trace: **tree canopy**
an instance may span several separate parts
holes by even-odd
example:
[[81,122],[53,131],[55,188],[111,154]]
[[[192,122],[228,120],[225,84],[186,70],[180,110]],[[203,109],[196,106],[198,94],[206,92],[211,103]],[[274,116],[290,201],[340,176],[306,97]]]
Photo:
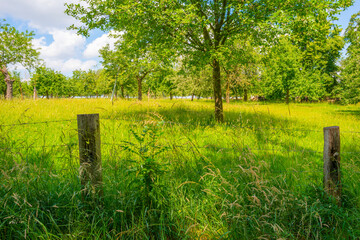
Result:
[[342,60],[341,79],[341,95],[345,100],[347,102],[351,103],[355,103],[360,102],[360,40],[360,29],[359,31],[360,23],[360,11],[352,16],[349,24],[346,30],[345,35],[345,41],[349,44],[347,50],[346,58]]
[[34,67],[38,61],[39,52],[35,50],[32,44],[32,41],[34,34],[33,32],[20,32],[14,27],[6,23],[0,21],[0,70],[4,77],[4,79],[7,85],[7,91],[6,98],[11,99],[13,95],[13,84],[14,80],[8,70],[9,65],[16,64],[20,64],[26,68],[29,69]]
[[68,4],[66,13],[78,19],[83,25],[70,27],[78,30],[79,34],[88,35],[90,30],[97,28],[104,30],[114,30],[124,32],[123,37],[143,44],[144,48],[151,46],[166,51],[195,56],[210,64],[213,70],[212,77],[215,105],[215,118],[218,122],[223,120],[223,115],[221,81],[221,65],[228,52],[228,47],[238,37],[252,36],[261,44],[267,44],[280,31],[288,31],[289,34],[300,33],[304,27],[315,29],[308,34],[314,37],[306,40],[313,40],[317,35],[324,36],[323,31],[319,26],[322,22],[333,16],[342,8],[352,4],[347,0],[334,0],[330,1],[320,0],[313,1],[307,0],[298,1],[248,0],[243,1],[227,0],[200,1],[188,0],[169,0],[157,1],[147,0],[131,1],[127,0],[123,1],[107,0],[102,1],[92,0],[82,0],[82,4]]

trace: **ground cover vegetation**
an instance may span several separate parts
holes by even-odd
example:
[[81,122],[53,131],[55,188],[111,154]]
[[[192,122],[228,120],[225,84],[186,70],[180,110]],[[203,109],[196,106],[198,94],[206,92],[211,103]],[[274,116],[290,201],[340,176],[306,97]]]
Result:
[[[313,239],[340,239],[357,238],[360,234],[359,182],[360,178],[359,157],[360,147],[357,140],[360,135],[358,106],[343,106],[327,104],[235,103],[224,103],[225,123],[219,124],[213,119],[213,104],[211,100],[118,100],[111,104],[108,99],[40,99],[35,101],[31,100],[1,101],[0,114],[1,179],[0,186],[0,238],[59,239],[93,238],[98,239],[252,239],[258,238]],[[82,202],[79,172],[76,113],[95,113],[100,113],[102,159],[103,163],[103,198],[95,204],[90,205]],[[322,182],[323,126],[340,125],[341,133],[341,158],[343,195],[341,208],[324,193]]]

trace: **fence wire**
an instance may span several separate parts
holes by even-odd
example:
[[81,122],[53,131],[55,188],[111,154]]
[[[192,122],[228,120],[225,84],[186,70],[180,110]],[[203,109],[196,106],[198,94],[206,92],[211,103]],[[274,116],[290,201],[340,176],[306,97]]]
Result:
[[21,123],[11,124],[1,124],[0,127],[5,127],[16,126],[33,125],[43,124],[54,123],[65,122],[69,122],[76,121],[76,119],[66,119],[64,120],[54,120],[50,121],[34,122]]
[[29,146],[13,147],[0,147],[1,150],[12,150],[29,149],[46,148],[50,148],[63,147],[70,147],[79,145],[76,143],[71,143],[73,144],[67,144],[51,145],[34,146]]
[[[143,120],[130,119],[120,118],[121,119],[115,118],[100,118],[100,120],[123,121],[127,122],[140,123],[147,123],[154,122],[171,125],[179,125],[200,126],[211,127],[220,126],[224,126],[236,128],[240,128],[249,129],[254,131],[261,130],[281,130],[285,131],[308,132],[323,132],[323,130],[311,129],[306,129],[286,128],[268,127],[270,128],[262,127],[256,127],[242,126],[229,122],[230,123],[216,124],[208,124],[200,123],[182,122],[166,121],[150,120],[141,119]],[[53,123],[66,122],[70,122],[77,121],[77,119],[65,119],[61,120],[54,120],[50,121],[32,122],[23,123],[7,124],[0,124],[0,127],[18,126],[31,125],[46,124]],[[360,132],[356,131],[341,131],[341,133],[353,133],[360,134]]]
[[[320,154],[324,153],[321,151],[309,150],[304,148],[302,149],[260,149],[244,148],[238,149],[240,148],[226,148],[218,146],[210,146],[208,145],[200,146],[186,144],[182,145],[162,145],[158,147],[163,147],[171,149],[174,148],[189,149],[206,149],[213,150],[216,152],[218,152],[222,150],[238,152],[250,152],[254,151],[263,152],[280,152],[287,153],[285,152],[292,153],[290,152],[307,153],[313,153]],[[10,150],[31,149],[35,149],[64,147],[71,147],[78,146],[78,143],[72,143],[68,144],[49,145],[33,146],[28,146],[6,147],[0,147],[1,150]],[[105,143],[101,143],[101,145],[110,146],[124,147],[124,144],[117,143],[113,143],[103,142]],[[340,152],[340,154],[360,154],[360,152],[349,152],[343,151],[345,152]]]
[[[162,146],[162,147],[186,149],[186,150],[193,149],[201,149],[212,150],[215,152],[225,151],[242,152],[267,152],[298,153],[305,153],[322,154],[322,151],[311,150],[303,148],[304,149],[261,149],[243,148],[214,146],[204,145],[201,146],[184,144],[185,145],[176,145]],[[202,126],[211,126],[209,127],[220,126],[217,124],[188,123],[183,122],[163,121],[145,120],[123,119],[105,118],[101,118],[100,120],[123,121],[134,123],[158,122],[159,123],[171,125],[179,125]],[[33,146],[32,145],[28,146],[0,147],[0,149],[4,151],[8,151],[26,149],[46,149],[66,147],[69,148],[76,146],[78,146],[78,143],[70,143],[66,144],[61,144]],[[241,126],[233,124],[227,124],[227,126],[225,122],[225,126],[236,128],[242,128],[249,129],[254,131],[275,130],[291,131],[312,132],[324,132],[319,130],[309,129],[301,129],[279,128],[272,127],[268,128],[261,127],[257,128],[253,127]],[[35,125],[65,122],[72,122],[78,119],[64,119],[62,120],[45,121],[39,122],[34,122],[11,124],[6,124],[0,125],[0,127]],[[105,142],[101,145],[110,146],[116,146],[122,148],[123,144]],[[360,155],[360,152],[354,151],[345,151],[340,154]],[[360,132],[350,131],[343,131],[340,133],[360,133]],[[296,172],[300,172],[302,171],[293,170]],[[343,135],[340,136],[344,137]]]

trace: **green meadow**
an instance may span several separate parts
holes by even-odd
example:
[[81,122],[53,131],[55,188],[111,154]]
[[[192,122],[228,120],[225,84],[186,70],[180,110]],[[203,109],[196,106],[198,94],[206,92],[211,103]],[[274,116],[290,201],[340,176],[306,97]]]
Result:
[[[0,101],[0,239],[245,239],[358,239],[360,235],[360,108],[355,105],[344,106],[325,103],[309,104],[293,104],[253,102],[248,103],[234,102],[224,105],[225,122],[221,124],[214,122],[214,103],[209,100],[154,100],[136,101],[116,100],[113,105],[108,99],[40,99],[35,101],[31,100]],[[76,114],[86,114],[100,113],[100,124],[104,197],[94,202],[82,201],[79,173],[79,156]],[[332,198],[326,195],[323,188],[323,127],[340,126],[341,146],[342,202],[340,208]]]

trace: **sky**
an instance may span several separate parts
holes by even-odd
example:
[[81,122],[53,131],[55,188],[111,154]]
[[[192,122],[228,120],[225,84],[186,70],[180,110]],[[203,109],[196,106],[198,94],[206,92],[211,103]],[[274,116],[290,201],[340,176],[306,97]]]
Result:
[[[112,44],[116,41],[108,36],[110,34],[99,31],[94,31],[89,38],[77,35],[75,31],[66,30],[69,26],[76,22],[74,18],[67,16],[64,12],[66,8],[64,5],[65,3],[77,2],[77,0],[0,0],[0,19],[5,19],[7,22],[21,31],[29,30],[34,32],[35,36],[33,40],[33,44],[40,52],[40,58],[44,60],[46,66],[55,70],[60,71],[66,75],[71,75],[72,71],[80,69],[84,70],[100,68],[101,66],[98,50],[108,43]],[[23,70],[21,66],[13,66],[11,70],[15,70],[22,72],[22,78],[29,78],[29,73]]]
[[[66,8],[63,4],[79,2],[77,0],[0,0],[0,19],[6,19],[7,22],[21,31],[29,30],[34,31],[35,35],[33,42],[34,46],[40,51],[40,58],[44,60],[46,66],[55,70],[60,71],[64,74],[70,76],[72,71],[80,69],[83,70],[96,69],[101,67],[100,59],[98,56],[98,50],[107,44],[114,44],[115,40],[107,33],[99,31],[93,31],[89,38],[77,35],[75,31],[66,30],[71,25],[76,23],[74,18],[67,16],[64,12]],[[354,5],[341,13],[338,21],[334,22],[341,26],[345,30],[352,15],[360,11],[360,0],[355,0]],[[17,70],[21,72],[22,78],[29,78],[29,73],[22,71],[21,66],[13,66],[12,70]]]

